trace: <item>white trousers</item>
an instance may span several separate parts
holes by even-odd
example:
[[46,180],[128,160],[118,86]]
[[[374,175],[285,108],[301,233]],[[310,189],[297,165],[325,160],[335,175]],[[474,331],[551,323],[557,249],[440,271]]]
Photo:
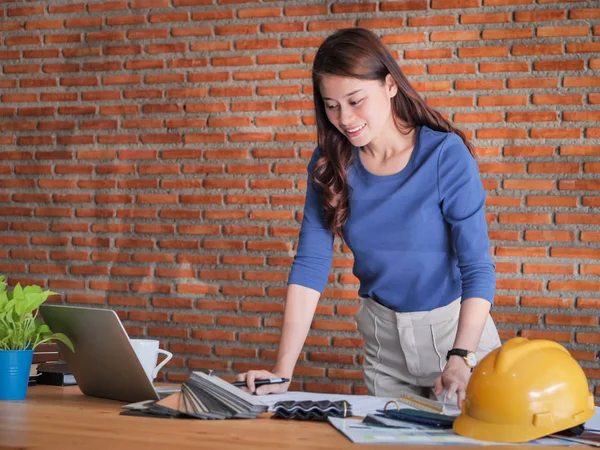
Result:
[[[364,298],[361,307],[356,315],[357,326],[364,339],[364,379],[370,395],[396,397],[402,393],[408,393],[431,397],[431,391],[435,380],[444,369],[446,362],[446,354],[452,347],[456,336],[460,307],[460,298],[448,305],[429,311],[420,312],[398,313],[369,298]],[[496,327],[490,315],[487,319],[476,354],[479,360],[501,344]]]

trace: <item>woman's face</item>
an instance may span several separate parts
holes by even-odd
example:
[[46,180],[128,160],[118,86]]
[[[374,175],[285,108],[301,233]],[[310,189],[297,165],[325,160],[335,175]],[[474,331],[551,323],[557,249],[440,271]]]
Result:
[[341,77],[332,75],[326,75],[321,78],[319,86],[328,119],[341,133],[347,137],[354,146],[360,147],[365,146],[383,136],[390,124],[393,126],[393,120],[389,121],[392,113],[391,98],[397,94],[397,87],[391,76],[387,75],[384,83],[378,80],[364,80],[356,78]]

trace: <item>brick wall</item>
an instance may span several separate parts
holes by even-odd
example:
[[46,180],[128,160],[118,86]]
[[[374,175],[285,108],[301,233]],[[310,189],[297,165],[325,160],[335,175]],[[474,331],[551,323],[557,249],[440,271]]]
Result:
[[[166,372],[169,380],[183,380],[190,369],[211,368],[224,375],[273,364],[282,315],[285,284],[300,223],[307,162],[315,143],[310,77],[311,63],[318,44],[334,29],[357,25],[371,28],[384,38],[417,90],[473,138],[488,198],[488,222],[499,279],[494,315],[504,339],[519,335],[557,340],[569,348],[584,367],[596,393],[600,397],[599,331],[600,153],[600,10],[595,2],[535,0],[418,0],[353,2],[238,0],[142,0],[95,2],[50,1],[0,2],[0,96],[0,203],[0,273],[7,273],[11,284],[36,282],[62,294],[55,301],[117,309],[131,335],[156,337],[176,355]],[[350,254],[338,244],[328,285],[297,368],[295,389],[365,392],[361,379],[360,341],[353,319],[358,304]]]

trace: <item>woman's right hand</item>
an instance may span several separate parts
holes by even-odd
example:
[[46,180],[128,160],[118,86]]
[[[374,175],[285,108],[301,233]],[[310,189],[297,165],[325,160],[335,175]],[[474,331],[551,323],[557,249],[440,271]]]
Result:
[[260,379],[266,379],[284,377],[292,379],[289,375],[283,375],[270,372],[266,370],[250,370],[250,371],[236,375],[235,381],[245,381],[247,386],[240,388],[246,391],[257,395],[261,395],[273,393],[283,393],[287,391],[290,384],[289,382],[278,384],[273,384],[256,387],[254,381]]

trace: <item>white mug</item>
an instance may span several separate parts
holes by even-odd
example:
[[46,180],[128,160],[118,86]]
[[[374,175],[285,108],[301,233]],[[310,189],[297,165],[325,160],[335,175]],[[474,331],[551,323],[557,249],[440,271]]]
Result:
[[[142,365],[146,374],[151,382],[155,379],[160,369],[173,357],[172,353],[165,350],[159,349],[159,340],[141,339],[130,339],[130,341],[136,354]],[[157,365],[158,357],[159,352],[167,356],[166,358]]]

